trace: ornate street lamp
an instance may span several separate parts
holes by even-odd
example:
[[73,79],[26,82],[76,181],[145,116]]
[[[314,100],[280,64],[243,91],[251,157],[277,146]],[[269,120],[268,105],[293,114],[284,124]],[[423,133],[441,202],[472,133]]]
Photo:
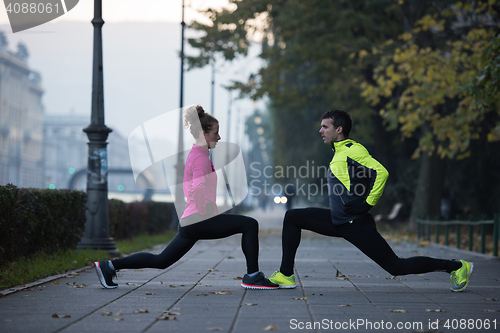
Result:
[[112,130],[104,124],[104,102],[103,79],[102,34],[102,26],[104,22],[102,18],[102,0],[94,0],[94,17],[92,21],[94,28],[93,63],[92,97],[91,118],[91,124],[83,130],[87,135],[89,139],[87,178],[87,207],[85,229],[84,236],[77,245],[77,248],[85,248],[106,250],[112,255],[118,255],[119,253],[113,239],[109,235],[109,222],[108,191],[107,174],[108,170],[107,161],[107,139],[109,134]]
[[[184,172],[183,143],[183,97],[184,75],[184,32],[185,28],[184,13],[185,10],[184,5],[184,0],[182,0],[182,10],[181,33],[181,50],[180,55],[181,61],[180,84],[180,99],[179,122],[178,147],[176,170],[176,179],[175,208],[182,207],[184,203],[184,194],[182,185]],[[177,212],[174,210],[172,214],[171,230],[177,230],[178,224],[179,223],[178,218],[184,212]]]

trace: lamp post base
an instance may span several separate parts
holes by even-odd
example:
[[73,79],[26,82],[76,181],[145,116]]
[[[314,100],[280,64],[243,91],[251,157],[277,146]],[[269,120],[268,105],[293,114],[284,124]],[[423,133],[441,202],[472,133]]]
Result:
[[109,237],[110,238],[104,238],[90,239],[83,237],[75,248],[79,249],[83,249],[102,250],[106,251],[112,256],[116,257],[120,256],[121,252],[116,248],[113,238]]

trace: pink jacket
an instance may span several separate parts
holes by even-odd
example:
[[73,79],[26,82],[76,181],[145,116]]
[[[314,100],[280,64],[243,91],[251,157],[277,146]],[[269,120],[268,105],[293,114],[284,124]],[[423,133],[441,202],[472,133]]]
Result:
[[184,173],[184,179],[183,188],[184,194],[187,199],[187,204],[181,219],[196,213],[203,215],[207,214],[205,206],[209,203],[213,203],[214,212],[208,212],[210,215],[219,213],[216,202],[217,176],[213,164],[209,158],[209,151],[206,149],[194,144],[187,158]]

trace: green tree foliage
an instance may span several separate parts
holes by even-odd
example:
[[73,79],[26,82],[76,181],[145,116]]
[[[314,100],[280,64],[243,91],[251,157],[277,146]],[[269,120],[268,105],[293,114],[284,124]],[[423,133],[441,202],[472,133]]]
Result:
[[[356,124],[353,135],[359,134],[365,143],[373,143],[371,120],[373,112],[367,104],[359,98],[359,84],[375,64],[353,60],[349,55],[360,50],[368,50],[389,38],[394,38],[402,32],[402,13],[397,3],[391,0],[373,2],[364,0],[350,1],[325,1],[321,0],[305,1],[296,0],[276,1],[249,0],[245,1],[231,1],[229,8],[215,14],[207,12],[213,23],[211,27],[197,23],[191,27],[206,32],[206,40],[213,38],[218,39],[222,33],[219,28],[236,30],[239,40],[233,43],[236,53],[245,54],[249,39],[259,39],[263,46],[261,57],[267,62],[252,82],[235,82],[232,88],[240,90],[242,96],[254,98],[268,97],[272,121],[276,124],[274,134],[274,162],[280,165],[295,165],[324,156],[321,162],[326,163],[330,159],[319,139],[319,118],[322,113],[333,108],[343,108],[355,114]],[[198,63],[203,64],[203,54],[210,54],[205,50],[211,50],[213,43],[203,42],[200,38],[200,44],[194,46],[202,50]]]
[[[400,1],[409,23],[407,30],[396,39],[401,45],[389,52],[387,46],[392,40],[374,49],[372,53],[385,54],[375,68],[373,77],[362,83],[362,96],[376,108],[384,119],[389,129],[399,129],[403,138],[418,138],[418,145],[412,155],[413,159],[420,156],[420,167],[414,193],[411,216],[415,217],[422,214],[435,216],[440,213],[441,198],[445,196],[462,206],[458,211],[465,213],[492,212],[496,207],[492,200],[494,190],[490,186],[468,186],[472,180],[476,184],[490,181],[496,176],[490,171],[496,164],[491,158],[499,146],[490,142],[496,139],[499,121],[498,106],[496,100],[494,74],[489,77],[487,72],[496,68],[488,66],[488,53],[491,61],[495,60],[495,49],[494,35],[498,34],[500,9],[495,0],[486,2],[426,1]],[[459,160],[472,156],[473,162],[447,162],[445,158],[455,158]],[[361,58],[358,54],[353,58]]]
[[[493,140],[499,136],[498,115],[498,42],[492,40],[498,25],[498,6],[495,0],[468,2],[444,0],[344,0],[338,1],[316,0],[231,0],[228,8],[218,12],[206,12],[212,23],[205,26],[199,23],[192,25],[206,37],[195,45],[201,52],[197,60],[200,65],[207,64],[208,55],[214,55],[214,42],[227,32],[235,31],[229,44],[229,59],[246,54],[251,39],[262,44],[261,58],[266,61],[264,67],[247,82],[234,82],[231,88],[239,90],[241,97],[266,98],[273,129],[272,139],[273,145],[272,160],[276,166],[302,166],[307,160],[326,166],[332,156],[319,139],[319,116],[331,108],[341,108],[351,112],[354,122],[351,137],[367,146],[371,153],[387,167],[391,176],[379,206],[383,206],[386,200],[404,202],[407,214],[410,206],[422,205],[415,212],[438,214],[442,194],[466,201],[464,192],[457,196],[450,191],[459,191],[471,178],[463,177],[470,169],[467,159],[452,165],[439,157],[465,158],[469,155],[481,161],[481,170],[490,170],[496,149],[487,139]],[[468,193],[478,199],[473,209],[478,209],[490,194],[472,188]],[[488,182],[492,175],[478,170],[477,182]],[[487,144],[488,157],[483,154],[483,143]],[[412,157],[420,157],[418,164]]]
[[[492,65],[483,63],[496,58],[480,61],[489,44],[491,57],[495,45],[490,43],[498,28],[487,28],[488,21],[497,19],[499,13],[495,11],[492,5],[496,1],[490,1],[489,5],[478,2],[475,7],[470,4],[462,6],[460,2],[433,15],[427,14],[416,22],[412,31],[400,35],[399,39],[404,41],[402,47],[395,49],[394,53],[384,56],[374,71],[373,82],[364,81],[362,85],[363,91],[362,96],[373,105],[381,105],[380,115],[386,120],[390,129],[399,128],[404,137],[411,137],[418,130],[428,126],[430,130],[423,132],[419,139],[419,145],[412,157],[417,157],[424,151],[431,153],[435,152],[441,157],[456,158],[461,159],[470,155],[470,142],[484,134],[492,133],[499,121],[496,116],[496,123],[492,125],[488,113],[499,113],[496,104],[499,92],[494,88],[497,83]],[[457,35],[446,34],[446,41],[442,43],[435,42],[433,47],[419,45],[417,39],[419,33],[432,31],[438,37],[445,29],[445,22],[459,17],[463,19],[472,12],[479,21]],[[486,69],[478,83],[480,85],[473,94],[471,88],[478,80],[482,68]],[[484,127],[490,125],[491,129],[485,132]],[[490,87],[489,92],[481,88]],[[377,48],[375,52],[384,52]]]
[[[471,92],[476,99],[476,103],[486,105],[490,108],[500,114],[500,34],[493,38],[492,38],[483,52],[480,75],[475,83],[471,88]],[[497,122],[493,124],[493,128],[488,133],[488,141],[500,141],[500,127],[499,122]]]
[[238,55],[246,55],[248,50],[249,42],[245,37],[246,33],[244,26],[233,23],[233,18],[230,11],[226,11],[219,12],[209,8],[205,13],[207,17],[215,23],[208,25],[195,21],[188,26],[188,28],[199,32],[201,36],[194,38],[188,38],[188,43],[194,48],[199,50],[200,54],[196,56],[186,56],[189,69],[203,67],[210,64],[218,54],[227,60],[232,60]]

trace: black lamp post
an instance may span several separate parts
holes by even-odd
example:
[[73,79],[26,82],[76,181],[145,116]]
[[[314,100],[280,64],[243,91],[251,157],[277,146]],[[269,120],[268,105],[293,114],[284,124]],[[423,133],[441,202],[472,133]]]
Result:
[[[176,170],[176,181],[175,206],[176,210],[184,206],[184,195],[182,183],[183,181],[184,168],[183,147],[183,97],[184,75],[184,32],[185,28],[184,15],[184,0],[182,0],[182,10],[181,33],[181,50],[180,54],[181,60],[180,85],[180,99],[179,122],[178,147]],[[182,215],[183,211],[173,211],[172,216],[171,229],[176,231],[178,224],[178,218]]]
[[87,207],[85,229],[84,235],[80,242],[77,244],[77,248],[86,248],[106,250],[113,255],[119,254],[113,239],[109,234],[109,221],[108,192],[107,173],[108,169],[107,162],[107,139],[109,134],[112,130],[104,124],[104,102],[103,79],[102,34],[102,26],[104,22],[102,18],[102,0],[94,0],[94,17],[92,21],[94,28],[93,63],[92,97],[91,118],[91,124],[83,130],[87,135],[89,139],[89,143],[87,177]]

